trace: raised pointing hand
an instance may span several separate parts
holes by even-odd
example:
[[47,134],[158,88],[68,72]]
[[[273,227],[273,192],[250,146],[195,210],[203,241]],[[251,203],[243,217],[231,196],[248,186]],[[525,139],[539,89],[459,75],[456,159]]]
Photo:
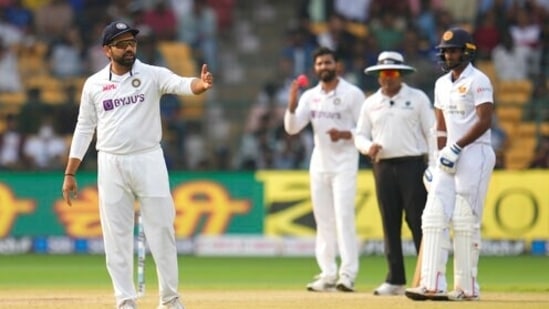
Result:
[[203,64],[201,70],[201,72],[200,77],[203,84],[205,90],[209,89],[213,87],[213,77],[212,73],[208,71],[208,69],[207,64]]

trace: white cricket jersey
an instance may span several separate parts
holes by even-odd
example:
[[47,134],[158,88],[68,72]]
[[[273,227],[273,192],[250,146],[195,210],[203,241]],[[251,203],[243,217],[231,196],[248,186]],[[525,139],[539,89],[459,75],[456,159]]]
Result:
[[383,147],[379,153],[379,159],[385,159],[412,156],[417,156],[426,154],[433,155],[429,150],[429,141],[435,121],[434,112],[428,97],[423,91],[410,87],[403,82],[401,89],[394,97],[385,96],[380,89],[366,99],[361,110],[354,143],[361,153],[367,154],[373,142]]
[[170,94],[185,95],[192,94],[191,85],[193,78],[179,76],[166,68],[146,64],[136,60],[131,71],[120,77],[110,72],[110,64],[100,71],[91,76],[85,81],[82,93],[77,123],[71,144],[70,157],[82,159],[93,137],[94,132],[97,128],[97,136],[96,147],[98,151],[114,154],[131,154],[150,150],[160,147],[162,132],[160,113],[160,99],[163,94]]
[[342,131],[350,131],[354,135],[360,109],[365,97],[363,91],[340,77],[335,89],[327,93],[322,89],[320,83],[313,88],[306,90],[301,96],[294,114],[286,110],[284,121],[285,130],[289,134],[296,134],[300,131],[310,122],[314,132],[314,146],[310,163],[310,170],[317,172],[334,172],[358,170],[358,152],[354,146],[353,139],[332,142],[327,132],[333,128]]
[[[452,82],[450,72],[442,76],[436,81],[434,91],[435,99],[434,106],[443,111],[447,132],[447,144],[451,145],[464,136],[477,121],[476,106],[485,103],[493,104],[493,88],[489,79],[486,75],[469,64],[456,81]],[[484,134],[473,142],[476,143],[491,144],[491,132],[489,128]]]

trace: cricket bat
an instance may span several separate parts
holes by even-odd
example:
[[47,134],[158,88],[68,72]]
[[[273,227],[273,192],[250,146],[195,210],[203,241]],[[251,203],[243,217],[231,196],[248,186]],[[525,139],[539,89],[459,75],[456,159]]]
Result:
[[414,275],[412,281],[412,287],[418,287],[420,284],[421,276],[422,256],[423,244],[423,240],[420,245],[419,251],[417,257],[416,265]]
[[143,297],[145,293],[145,259],[146,255],[145,242],[145,235],[143,226],[143,222],[141,212],[138,212],[137,223],[137,291],[138,297]]

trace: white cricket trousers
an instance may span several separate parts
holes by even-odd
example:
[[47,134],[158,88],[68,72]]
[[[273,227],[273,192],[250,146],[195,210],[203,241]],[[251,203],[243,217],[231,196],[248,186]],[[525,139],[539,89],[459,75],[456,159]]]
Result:
[[[353,281],[357,275],[359,267],[358,252],[358,244],[355,223],[355,206],[357,171],[346,171],[337,173],[323,172],[310,172],[310,183],[313,212],[316,223],[316,241],[315,250],[317,262],[321,271],[321,277],[331,280],[337,278],[337,274],[349,276]],[[338,249],[341,260],[341,264],[338,272],[336,257],[338,253]]]
[[436,170],[433,176],[433,181],[430,194],[435,194],[441,200],[448,223],[453,216],[457,194],[465,198],[471,207],[473,212],[480,222],[483,215],[484,203],[488,189],[490,180],[495,163],[495,155],[491,145],[478,143],[474,143],[463,149],[456,166],[456,173],[452,175],[440,170]]
[[[484,205],[489,186],[490,180],[495,163],[495,155],[491,145],[479,143],[473,143],[464,148],[457,163],[457,169],[455,174],[451,175],[439,169],[434,172],[431,186],[429,194],[437,197],[441,204],[427,203],[424,212],[428,212],[430,207],[443,207],[445,220],[444,225],[448,227],[444,232],[444,239],[441,250],[441,260],[445,267],[449,254],[450,232],[448,228],[450,228],[453,220],[457,194],[461,196],[471,208],[476,220],[476,226],[480,227],[483,215]],[[438,276],[438,290],[447,290],[447,285],[445,271],[440,274],[430,274],[433,276]],[[480,228],[474,230],[472,237],[473,242],[480,244],[481,240]],[[479,292],[480,286],[475,276],[474,281],[475,291]],[[478,257],[473,265],[474,269],[478,268]],[[428,285],[421,283],[429,289],[435,289],[431,286],[427,286]],[[436,269],[436,265],[432,265],[430,269]],[[424,239],[429,236],[424,233]],[[424,251],[424,255],[429,253]],[[424,257],[423,261],[427,261]]]
[[135,200],[139,202],[147,242],[155,262],[158,278],[160,303],[165,303],[178,296],[178,267],[174,228],[175,209],[170,190],[168,174],[162,149],[158,148],[147,152],[127,155],[115,155],[102,152],[98,152],[98,187],[100,216],[105,248],[107,269],[112,281],[116,300],[118,305],[125,300],[138,298],[134,284],[134,240]]

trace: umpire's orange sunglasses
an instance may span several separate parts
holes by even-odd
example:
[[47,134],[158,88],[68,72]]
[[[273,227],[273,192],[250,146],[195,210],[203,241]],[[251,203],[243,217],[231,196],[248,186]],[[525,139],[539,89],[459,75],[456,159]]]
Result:
[[400,71],[398,70],[380,70],[378,76],[381,78],[395,78],[400,77]]

